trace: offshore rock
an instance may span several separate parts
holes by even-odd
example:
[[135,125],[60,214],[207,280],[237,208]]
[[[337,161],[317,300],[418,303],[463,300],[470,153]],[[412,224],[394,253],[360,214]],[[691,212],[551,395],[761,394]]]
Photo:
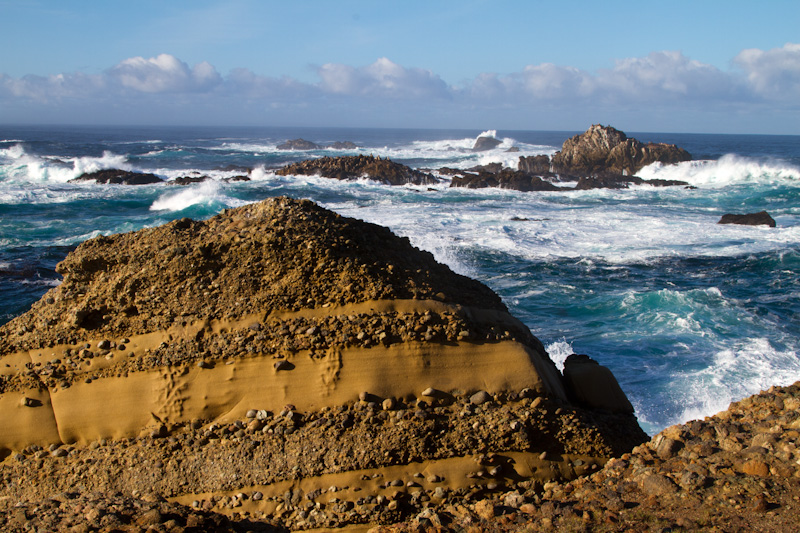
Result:
[[776,227],[776,222],[765,210],[760,212],[745,214],[726,214],[722,216],[718,224],[728,224],[751,225],[766,225],[770,227]]
[[159,177],[150,173],[135,172],[117,169],[105,169],[89,173],[85,173],[71,180],[71,182],[94,181],[99,184],[143,185],[148,184],[161,183],[164,181]]
[[407,166],[374,156],[357,155],[357,156],[325,157],[318,159],[314,159],[288,165],[275,172],[280,175],[315,175],[342,180],[353,180],[365,178],[391,185],[399,185],[412,184],[419,185],[436,183],[437,179],[430,174],[413,169]]
[[289,140],[281,144],[277,145],[277,149],[282,150],[291,150],[306,151],[319,149],[322,147],[317,144],[307,140],[300,138],[297,139]]
[[668,164],[691,160],[691,155],[686,151],[674,145],[659,143],[643,143],[610,126],[592,125],[585,133],[572,137],[564,142],[561,150],[552,157],[554,172],[585,176],[603,172],[633,175],[646,166],[656,162]]
[[544,175],[551,172],[551,165],[550,158],[546,155],[539,155],[535,156],[523,156],[519,157],[518,170],[527,174]]
[[481,136],[476,139],[472,149],[473,152],[486,151],[493,149],[502,144],[502,141],[497,139],[492,136]]
[[538,191],[561,191],[567,189],[555,185],[537,176],[532,176],[522,172],[505,169],[499,172],[492,172],[482,171],[477,174],[469,173],[465,173],[461,176],[454,176],[451,181],[450,187],[481,188],[496,187],[517,190],[525,192]]

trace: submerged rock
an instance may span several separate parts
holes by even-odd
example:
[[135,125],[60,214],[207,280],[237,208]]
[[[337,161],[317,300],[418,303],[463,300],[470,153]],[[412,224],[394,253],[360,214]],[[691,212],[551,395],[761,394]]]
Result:
[[766,225],[773,228],[777,225],[775,220],[765,211],[746,214],[726,214],[722,216],[718,224],[728,224],[751,225]]

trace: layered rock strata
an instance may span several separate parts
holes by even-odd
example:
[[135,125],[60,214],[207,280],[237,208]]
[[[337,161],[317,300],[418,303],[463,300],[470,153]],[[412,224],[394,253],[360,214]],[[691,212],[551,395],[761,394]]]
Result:
[[64,493],[150,495],[199,508],[231,513],[299,528],[400,520],[421,504],[421,489],[437,491],[437,498],[542,484],[598,470],[609,458],[629,450],[645,438],[612,375],[581,357],[577,374],[565,381],[531,332],[510,315],[498,296],[479,282],[458,275],[386,228],[343,217],[307,201],[278,198],[224,212],[204,222],[181,219],[160,227],[85,241],[56,268],[65,278],[25,314],[0,327],[0,449],[3,458],[0,500],[20,502]]

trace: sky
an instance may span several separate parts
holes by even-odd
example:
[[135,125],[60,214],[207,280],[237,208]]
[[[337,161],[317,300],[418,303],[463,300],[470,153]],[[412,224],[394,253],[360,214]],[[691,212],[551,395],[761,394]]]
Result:
[[530,130],[582,130],[597,122],[630,131],[724,133],[800,134],[800,5],[799,1],[675,0],[669,2],[464,0],[388,1],[157,0],[85,2],[57,0],[0,0],[0,124],[220,125],[382,127]]

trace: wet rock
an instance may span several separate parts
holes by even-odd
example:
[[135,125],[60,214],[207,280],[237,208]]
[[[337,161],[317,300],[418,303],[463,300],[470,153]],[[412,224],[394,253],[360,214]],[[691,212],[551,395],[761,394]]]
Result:
[[724,214],[717,224],[757,225],[766,225],[773,228],[777,225],[775,220],[765,211],[761,211],[756,213],[742,214]]
[[276,146],[278,150],[295,150],[304,151],[320,149],[322,147],[317,144],[307,140],[301,138],[289,140]]
[[373,156],[357,155],[359,156],[325,157],[291,164],[276,171],[277,175],[319,175],[324,177],[342,180],[352,180],[364,178],[392,185],[416,184],[414,185],[431,184],[438,182],[434,176],[388,160]]
[[99,184],[141,185],[159,183],[164,183],[161,178],[153,174],[128,171],[116,169],[106,169],[89,173],[85,173],[69,181],[71,182],[94,181]]
[[479,136],[476,140],[472,148],[473,152],[485,151],[493,149],[502,144],[502,141],[497,139],[492,136]]

